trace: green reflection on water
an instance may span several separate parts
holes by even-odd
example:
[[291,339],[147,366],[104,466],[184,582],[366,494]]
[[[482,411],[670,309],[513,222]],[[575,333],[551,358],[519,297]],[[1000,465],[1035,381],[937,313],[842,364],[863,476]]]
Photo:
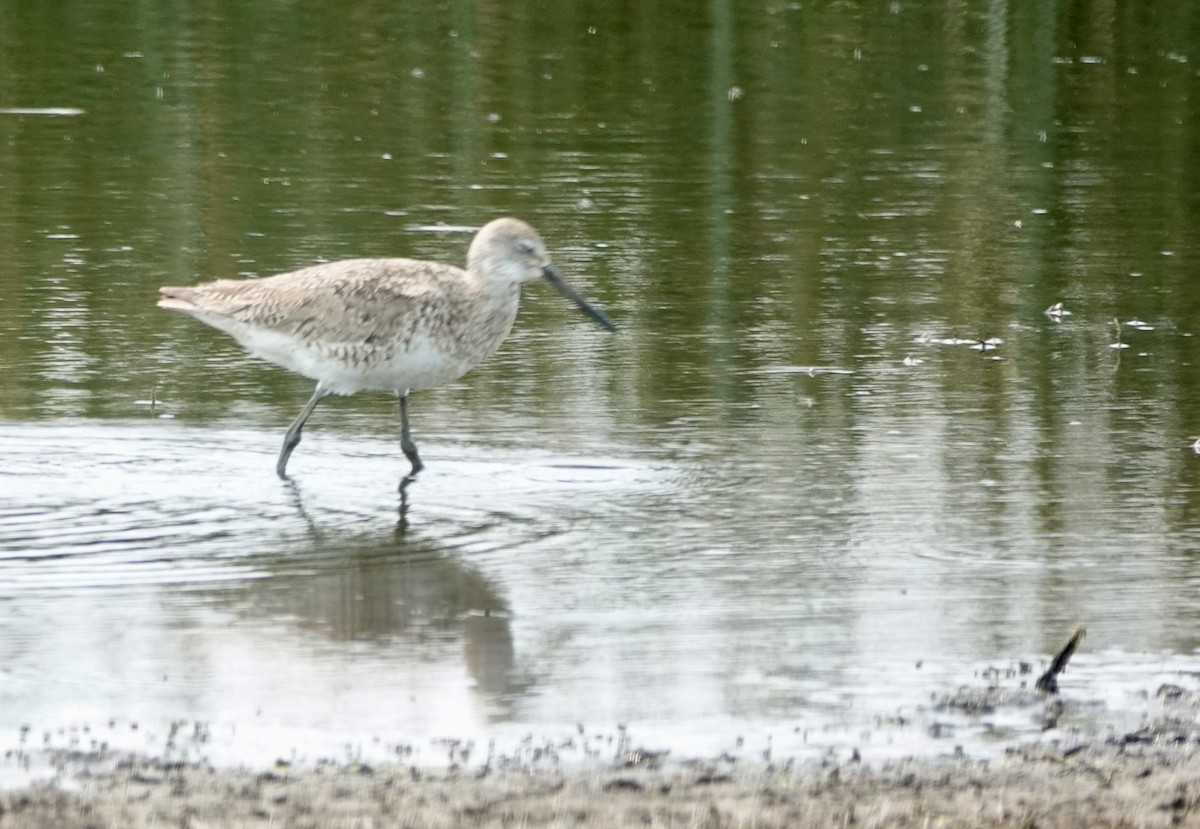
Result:
[[[713,4],[433,4],[423,6],[296,4],[8,5],[0,9],[0,107],[78,107],[81,116],[0,114],[0,354],[5,386],[0,412],[18,418],[70,415],[136,416],[156,385],[184,417],[217,418],[238,400],[297,406],[304,383],[237,357],[232,343],[153,309],[156,286],[238,274],[261,275],[350,255],[408,255],[461,261],[469,235],[421,230],[439,223],[468,227],[507,212],[540,226],[565,272],[626,324],[618,344],[601,344],[544,295],[527,300],[519,340],[459,389],[436,398],[484,415],[511,401],[563,411],[609,409],[593,426],[659,425],[699,413],[739,423],[743,405],[790,402],[793,386],[762,380],[761,369],[818,364],[860,370],[899,362],[920,334],[1016,339],[1021,347],[1020,381],[996,388],[996,408],[1009,408],[1032,388],[1061,389],[1055,354],[1075,354],[1077,383],[1089,389],[1112,386],[1107,321],[1114,316],[1161,321],[1152,360],[1126,359],[1118,381],[1184,408],[1199,402],[1188,340],[1196,326],[1197,124],[1189,109],[1197,87],[1196,12],[1186,3],[1079,9],[1047,3]],[[938,360],[934,407],[980,391],[978,365]],[[1047,331],[1039,310],[1061,299],[1077,312],[1063,332]]]

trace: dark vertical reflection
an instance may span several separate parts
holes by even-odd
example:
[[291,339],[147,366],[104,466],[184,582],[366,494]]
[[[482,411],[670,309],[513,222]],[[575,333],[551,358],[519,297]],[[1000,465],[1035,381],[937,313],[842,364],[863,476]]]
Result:
[[733,182],[738,167],[734,139],[734,107],[741,92],[736,83],[734,54],[736,46],[736,33],[732,3],[727,0],[711,0],[711,79],[707,92],[707,107],[710,113],[708,138],[707,185],[705,193],[708,284],[706,307],[706,330],[713,368],[714,396],[720,400],[729,400],[734,385],[730,377],[737,371],[734,330],[736,325],[730,284],[735,268],[732,238],[739,208],[734,199]]

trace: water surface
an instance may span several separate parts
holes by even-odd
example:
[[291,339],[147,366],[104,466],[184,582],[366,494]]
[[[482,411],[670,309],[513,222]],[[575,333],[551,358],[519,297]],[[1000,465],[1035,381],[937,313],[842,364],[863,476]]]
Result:
[[[0,741],[162,746],[180,721],[202,731],[193,750],[226,762],[363,755],[448,762],[447,738],[518,752],[532,734],[582,754],[625,733],[650,748],[743,754],[993,752],[1008,741],[1102,732],[1135,721],[1160,681],[1195,687],[1200,607],[1197,237],[1197,21],[1188,4],[1152,2],[1144,15],[1099,4],[1084,15],[1065,3],[901,4],[584,5],[432,4],[418,11],[168,4],[152,10],[0,8],[0,34],[0,604]],[[405,255],[461,262],[473,228],[502,213],[522,216],[543,231],[561,272],[618,321],[617,336],[595,328],[550,291],[530,286],[514,334],[494,358],[459,382],[412,398],[413,429],[429,469],[402,493],[395,402],[373,394],[322,402],[282,483],[272,472],[283,430],[312,391],[307,381],[251,359],[219,333],[153,306],[158,285],[267,274],[346,256]],[[931,699],[962,684],[987,684],[985,668],[1046,659],[1079,624],[1090,633],[1062,686],[1078,708],[1048,737],[1028,710],[962,719],[932,708]]]

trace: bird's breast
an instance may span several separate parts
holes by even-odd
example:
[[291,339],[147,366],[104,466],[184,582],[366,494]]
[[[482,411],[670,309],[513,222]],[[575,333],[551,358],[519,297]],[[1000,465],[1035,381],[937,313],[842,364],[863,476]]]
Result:
[[360,389],[417,390],[431,388],[458,379],[495,352],[510,331],[516,312],[515,304],[511,309],[495,307],[488,313],[480,313],[478,308],[458,314],[447,308],[437,315],[431,314],[397,330],[351,342],[326,342],[313,344],[320,373],[317,377],[336,392],[349,394]]

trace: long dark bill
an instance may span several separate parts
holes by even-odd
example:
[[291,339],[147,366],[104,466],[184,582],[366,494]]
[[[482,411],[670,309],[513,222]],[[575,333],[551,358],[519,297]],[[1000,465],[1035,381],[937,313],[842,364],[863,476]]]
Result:
[[604,313],[592,305],[580,294],[573,288],[561,279],[553,269],[546,266],[543,270],[543,277],[561,293],[573,302],[586,314],[600,325],[610,331],[617,331],[616,326]]

